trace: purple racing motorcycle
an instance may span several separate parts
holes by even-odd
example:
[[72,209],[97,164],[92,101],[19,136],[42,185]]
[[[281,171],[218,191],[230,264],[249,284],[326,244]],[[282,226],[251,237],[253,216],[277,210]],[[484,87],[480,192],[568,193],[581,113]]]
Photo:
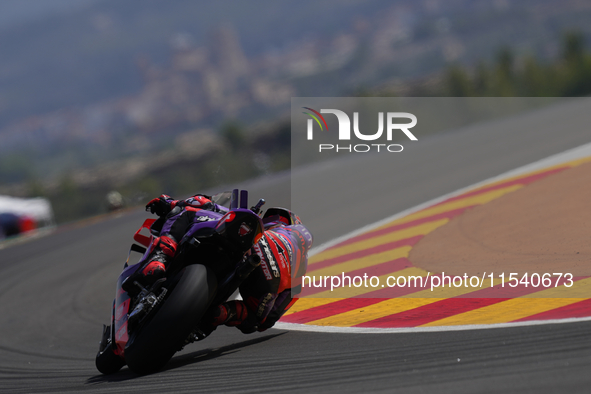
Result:
[[[132,245],[122,273],[119,277],[109,326],[103,326],[103,334],[96,360],[96,367],[102,374],[113,374],[126,365],[129,369],[139,374],[153,373],[162,368],[175,353],[191,342],[203,339],[212,332],[204,318],[209,310],[226,301],[238,288],[243,281],[262,262],[256,253],[246,257],[246,253],[263,235],[263,223],[259,215],[261,208],[265,201],[261,199],[256,205],[248,209],[248,192],[236,190],[229,192],[221,193],[212,197],[212,202],[229,208],[228,212],[198,211],[195,222],[180,241],[177,254],[167,268],[166,276],[147,288],[135,281],[134,293],[123,290],[122,284],[129,276],[140,268],[152,251],[153,241],[159,234],[163,220],[147,219],[133,237],[138,244]],[[128,265],[132,251],[144,255],[135,265]]]

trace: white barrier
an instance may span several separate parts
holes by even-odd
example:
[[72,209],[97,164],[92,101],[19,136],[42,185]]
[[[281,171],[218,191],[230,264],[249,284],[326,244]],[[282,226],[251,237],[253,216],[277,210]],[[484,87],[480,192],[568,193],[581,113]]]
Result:
[[31,198],[27,199],[4,196],[0,196],[0,213],[12,213],[19,216],[27,216],[33,218],[39,227],[51,225],[54,223],[53,213],[51,204],[46,198]]

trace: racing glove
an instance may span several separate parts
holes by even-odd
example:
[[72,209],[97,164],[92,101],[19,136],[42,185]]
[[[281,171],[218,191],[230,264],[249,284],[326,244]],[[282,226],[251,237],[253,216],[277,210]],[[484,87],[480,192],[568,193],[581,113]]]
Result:
[[152,199],[146,206],[146,210],[156,214],[161,217],[166,215],[177,205],[178,201],[173,199],[169,195],[162,194],[160,197]]

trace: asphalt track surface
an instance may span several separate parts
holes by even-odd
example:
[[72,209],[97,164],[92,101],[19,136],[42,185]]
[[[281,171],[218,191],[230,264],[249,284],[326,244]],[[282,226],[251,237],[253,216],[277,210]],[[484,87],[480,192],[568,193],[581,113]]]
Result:
[[[108,323],[115,282],[125,259],[132,235],[147,215],[139,210],[96,221],[63,227],[49,236],[0,250],[0,393],[126,392],[130,393],[259,392],[277,390],[284,392],[332,392],[487,393],[499,392],[540,393],[589,392],[591,381],[591,322],[463,331],[393,334],[352,334],[272,330],[247,336],[223,326],[204,341],[186,347],[159,373],[139,377],[125,368],[116,375],[104,376],[95,371],[94,362],[103,323]],[[293,172],[294,185],[310,185],[304,194],[315,200],[306,204],[301,216],[311,229],[318,244],[402,210],[520,166],[591,141],[591,100],[580,100],[538,113],[534,121],[525,117],[510,119],[517,128],[496,122],[418,141],[394,159],[383,155],[360,156]],[[273,205],[289,204],[290,177],[277,176],[250,184],[253,194],[263,196]],[[334,216],[335,211],[348,209],[347,214]],[[329,195],[329,202],[318,196]],[[347,179],[334,174],[348,174]]]

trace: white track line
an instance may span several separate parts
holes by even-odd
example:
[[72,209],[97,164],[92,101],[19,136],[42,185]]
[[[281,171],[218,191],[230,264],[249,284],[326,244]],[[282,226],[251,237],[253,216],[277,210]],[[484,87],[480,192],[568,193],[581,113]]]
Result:
[[[423,203],[339,237],[325,243],[311,250],[308,256],[312,256],[351,238],[426,208],[479,187],[505,179],[536,171],[582,158],[591,157],[591,143],[583,145],[548,157],[535,162],[504,173]],[[273,328],[300,331],[338,333],[400,333],[423,332],[456,331],[465,330],[498,328],[563,323],[586,321],[591,321],[591,316],[582,318],[575,318],[505,323],[469,325],[401,328],[370,328],[352,327],[318,326],[279,322]]]
[[273,328],[286,330],[314,332],[335,333],[372,334],[397,333],[435,332],[450,331],[456,331],[513,327],[568,323],[576,322],[591,321],[591,317],[584,317],[582,318],[574,318],[543,320],[516,322],[489,324],[459,325],[451,326],[415,327],[391,328],[353,327],[323,326],[319,326],[291,323],[279,322],[274,325]]

